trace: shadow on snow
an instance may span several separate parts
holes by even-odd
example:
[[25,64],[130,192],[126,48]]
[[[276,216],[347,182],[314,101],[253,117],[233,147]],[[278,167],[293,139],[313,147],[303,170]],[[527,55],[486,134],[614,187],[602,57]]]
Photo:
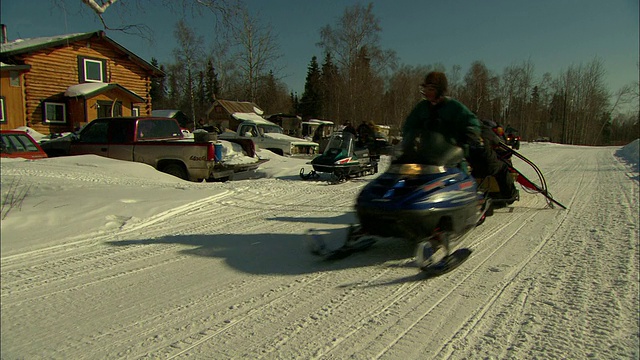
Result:
[[[306,244],[306,235],[290,234],[267,233],[263,234],[184,235],[170,236],[153,239],[110,241],[106,243],[113,246],[142,246],[172,244],[184,245],[178,252],[182,254],[202,257],[221,258],[232,268],[251,274],[270,275],[297,275],[318,272],[379,265],[391,261],[396,261],[404,259],[411,260],[414,254],[415,245],[407,241],[395,239],[382,239],[365,251],[354,254],[347,258],[334,261],[326,261],[311,254]],[[337,247],[348,231],[345,229],[327,230],[326,240],[329,247]]]

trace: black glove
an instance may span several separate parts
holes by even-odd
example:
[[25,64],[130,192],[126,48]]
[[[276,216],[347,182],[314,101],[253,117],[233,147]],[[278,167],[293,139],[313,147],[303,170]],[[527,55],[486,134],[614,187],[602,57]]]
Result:
[[483,149],[484,147],[484,142],[482,138],[481,137],[474,134],[470,134],[467,138],[467,144],[469,148],[471,151],[476,150]]

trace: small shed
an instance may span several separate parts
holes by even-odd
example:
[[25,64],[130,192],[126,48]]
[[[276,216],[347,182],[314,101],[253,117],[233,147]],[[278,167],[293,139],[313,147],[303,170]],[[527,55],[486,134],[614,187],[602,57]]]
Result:
[[235,131],[242,120],[232,115],[237,114],[252,114],[261,118],[264,112],[259,106],[252,102],[221,100],[216,100],[206,112],[206,124],[202,124],[203,126],[214,126],[221,131],[230,130]]

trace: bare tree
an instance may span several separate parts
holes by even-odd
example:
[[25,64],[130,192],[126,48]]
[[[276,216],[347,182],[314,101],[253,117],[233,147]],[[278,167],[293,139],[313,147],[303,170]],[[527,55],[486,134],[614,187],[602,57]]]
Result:
[[[160,6],[169,8],[175,13],[184,16],[203,16],[208,13],[213,14],[220,23],[226,24],[236,15],[242,4],[241,0],[164,0],[160,1],[154,0],[80,0],[77,6],[86,8],[97,17],[105,30],[119,31],[128,34],[139,36],[153,42],[153,33],[150,27],[145,24],[136,23],[135,16],[148,8]],[[65,12],[69,11],[65,0],[53,0],[53,4]]]
[[448,89],[448,95],[454,98],[459,98],[459,90],[462,86],[461,81],[462,76],[461,73],[461,69],[462,69],[460,65],[453,65],[450,72],[447,74],[449,91]]
[[519,64],[514,64],[505,68],[501,77],[499,86],[495,90],[493,101],[495,103],[499,103],[500,107],[495,110],[503,124],[508,124],[518,129],[521,135],[525,137],[532,133],[539,131],[535,128],[540,126],[539,119],[533,117],[534,110],[532,103],[539,100],[533,100],[534,97],[539,98],[539,96],[533,94],[539,90],[534,91],[534,68],[531,61],[526,61]]
[[201,47],[203,40],[202,36],[196,36],[194,30],[187,25],[185,21],[181,18],[178,22],[174,31],[174,35],[180,47],[173,51],[176,60],[176,64],[182,65],[186,74],[186,80],[183,86],[184,92],[188,97],[191,114],[194,130],[196,126],[195,93],[195,76],[203,66],[202,66],[204,54]]
[[490,100],[492,96],[489,92],[490,87],[491,74],[482,61],[474,61],[464,78],[464,90],[460,98],[463,103],[464,103],[480,117],[488,117],[491,112],[490,109]]
[[379,71],[384,67],[390,66],[394,64],[396,60],[395,52],[388,50],[382,50],[379,44],[381,28],[379,20],[373,12],[373,4],[370,2],[366,8],[360,3],[345,9],[345,11],[335,27],[328,25],[324,26],[320,31],[321,41],[317,44],[324,49],[325,53],[329,53],[333,54],[334,60],[339,68],[344,69],[348,69],[356,60],[361,50],[366,47],[371,59],[374,71]]
[[246,8],[241,12],[240,21],[233,25],[233,31],[232,36],[237,41],[238,51],[238,65],[243,77],[246,96],[250,101],[256,101],[258,92],[259,79],[266,78],[270,71],[276,73],[278,69],[274,69],[277,61],[281,56],[279,45],[270,25],[261,23],[258,17],[252,17]]
[[217,94],[219,98],[242,98],[240,87],[236,85],[240,83],[242,78],[238,66],[239,61],[238,54],[233,52],[233,41],[229,37],[223,36],[213,36],[210,52],[208,56],[211,60],[219,76],[219,94]]
[[396,70],[389,79],[387,89],[383,99],[384,108],[383,109],[383,123],[399,129],[411,110],[417,102],[421,100],[421,95],[419,91],[419,86],[423,81],[426,74],[433,69],[428,65],[415,66],[403,65]]
[[395,52],[382,49],[379,44],[380,40],[379,35],[381,31],[379,20],[373,13],[373,7],[371,3],[366,7],[359,4],[347,8],[335,26],[327,25],[320,30],[321,41],[317,44],[323,48],[325,54],[332,54],[342,80],[343,88],[339,116],[342,121],[353,121],[357,119],[380,122],[380,115],[373,113],[374,109],[379,108],[384,91],[384,73],[395,66],[396,60]]

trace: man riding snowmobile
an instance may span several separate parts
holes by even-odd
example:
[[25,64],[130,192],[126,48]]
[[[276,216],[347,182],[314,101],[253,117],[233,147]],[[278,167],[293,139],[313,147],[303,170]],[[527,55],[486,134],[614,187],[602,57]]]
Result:
[[[565,207],[553,199],[547,190],[544,178],[538,168],[528,159],[512,150],[512,154],[533,167],[538,175],[541,185],[533,183],[518,171],[497,158],[493,146],[507,147],[495,136],[490,127],[485,127],[486,142],[481,135],[481,126],[475,115],[461,103],[445,96],[447,81],[443,73],[432,72],[426,76],[422,92],[426,99],[418,103],[407,118],[403,128],[403,154],[391,163],[383,173],[366,184],[357,196],[355,207],[358,223],[350,227],[345,242],[337,248],[328,248],[320,233],[310,228],[307,244],[312,253],[328,260],[340,259],[368,248],[376,242],[376,237],[409,240],[417,243],[415,262],[421,270],[430,275],[438,275],[451,270],[460,265],[471,253],[470,249],[462,246],[463,242],[472,229],[483,223],[493,212],[495,195],[484,181],[498,176],[503,188],[496,191],[502,204],[517,201],[518,194],[513,183],[513,173],[524,188],[545,196],[550,207],[554,204]],[[488,176],[484,179],[473,177],[472,173],[478,176]]]
[[[499,138],[490,129],[483,132],[480,123],[474,113],[457,100],[444,96],[447,90],[448,82],[444,73],[435,71],[427,74],[421,88],[421,92],[425,99],[417,104],[405,121],[403,128],[403,144],[404,156],[420,156],[422,146],[419,139],[426,139],[432,131],[440,133],[451,143],[462,147],[465,151],[465,156],[471,168],[471,173],[475,178],[495,177],[500,189],[500,196],[502,200],[509,204],[518,199],[518,194],[506,163],[499,160],[494,148],[498,146],[500,142]],[[468,164],[460,164],[464,167]]]
[[496,178],[502,188],[496,191],[501,203],[511,203],[519,198],[513,182],[515,175],[525,190],[544,195],[550,208],[554,204],[566,208],[551,197],[542,174],[535,164],[513,150],[509,151],[536,171],[541,185],[535,184],[517,170],[498,158],[493,148],[496,144],[502,148],[508,147],[498,139],[489,126],[484,128],[486,141],[482,138],[482,128],[476,116],[460,102],[444,96],[448,81],[443,73],[431,72],[426,77],[422,86],[425,99],[417,104],[407,118],[403,127],[403,154],[391,163],[383,173],[366,184],[357,196],[355,207],[358,224],[350,226],[345,242],[337,248],[329,248],[318,231],[310,230],[307,243],[312,253],[328,260],[338,259],[368,248],[376,242],[376,237],[409,240],[417,243],[415,262],[422,271],[432,275],[442,274],[460,265],[472,251],[462,246],[464,240],[471,230],[484,222],[486,217],[492,215],[496,196],[486,184],[484,180]]

